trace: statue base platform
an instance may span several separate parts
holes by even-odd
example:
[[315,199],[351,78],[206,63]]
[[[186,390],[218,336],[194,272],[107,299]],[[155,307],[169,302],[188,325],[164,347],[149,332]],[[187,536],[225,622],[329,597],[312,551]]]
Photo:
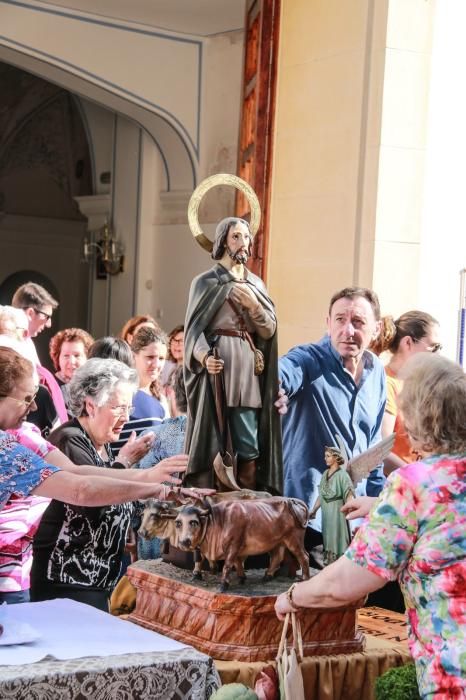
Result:
[[[191,573],[156,559],[156,561],[138,561],[127,569],[127,576],[137,591],[136,608],[126,619],[192,646],[216,659],[244,661],[264,661],[275,658],[280,640],[283,624],[277,618],[274,611],[275,596],[290,587],[290,579],[281,576],[266,584],[261,580],[265,570],[253,570],[248,572],[246,585],[232,585],[228,593],[218,593],[219,577],[208,572],[204,572],[204,582],[191,581]],[[316,610],[304,609],[297,613],[301,623],[304,651],[304,656],[358,652],[364,648],[364,636],[356,627],[356,612],[363,602],[342,608]]]

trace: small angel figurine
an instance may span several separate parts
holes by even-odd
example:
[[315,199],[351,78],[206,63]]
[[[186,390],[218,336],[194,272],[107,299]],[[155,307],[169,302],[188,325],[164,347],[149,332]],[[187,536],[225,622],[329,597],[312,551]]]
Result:
[[314,518],[318,509],[322,508],[322,530],[324,549],[324,565],[328,565],[337,559],[345,552],[351,541],[351,532],[349,524],[341,510],[342,506],[355,496],[355,487],[361,479],[368,475],[371,470],[383,461],[392,448],[394,440],[394,435],[390,436],[356,457],[348,461],[344,444],[338,434],[336,440],[340,447],[325,447],[325,462],[328,468],[323,474],[319,487],[319,496],[310,514],[310,519]]
[[325,462],[328,468],[323,474],[319,487],[319,496],[310,514],[310,519],[314,518],[318,509],[322,508],[322,531],[324,547],[324,565],[328,565],[340,557],[346,550],[351,540],[351,534],[349,524],[341,510],[342,505],[355,496],[354,486],[348,473],[343,466],[345,461],[339,449],[332,447],[325,447]]

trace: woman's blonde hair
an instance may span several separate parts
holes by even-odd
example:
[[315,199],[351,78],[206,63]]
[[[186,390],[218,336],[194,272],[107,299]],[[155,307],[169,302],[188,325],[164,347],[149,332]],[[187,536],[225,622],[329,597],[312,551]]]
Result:
[[429,353],[421,353],[410,358],[404,367],[401,376],[404,381],[403,388],[398,398],[399,406],[402,412],[407,433],[416,443],[415,447],[427,452],[451,454],[466,452],[466,376],[461,366],[441,356]]

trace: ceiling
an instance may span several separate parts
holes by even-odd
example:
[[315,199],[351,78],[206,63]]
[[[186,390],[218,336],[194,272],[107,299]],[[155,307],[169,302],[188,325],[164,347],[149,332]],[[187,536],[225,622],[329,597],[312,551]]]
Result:
[[205,36],[221,33],[243,28],[245,17],[245,0],[97,0],[48,0],[42,4],[52,5],[73,11],[81,11],[113,19],[131,21],[176,32]]

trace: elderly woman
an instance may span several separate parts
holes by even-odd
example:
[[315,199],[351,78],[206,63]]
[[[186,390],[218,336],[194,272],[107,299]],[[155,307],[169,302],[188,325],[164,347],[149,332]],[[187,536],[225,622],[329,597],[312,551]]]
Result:
[[42,496],[58,499],[76,506],[98,506],[123,503],[129,499],[164,498],[170,495],[168,488],[157,484],[186,468],[187,456],[178,455],[161,463],[155,468],[143,471],[106,469],[90,465],[76,466],[54,446],[47,442],[25,421],[30,411],[34,410],[37,379],[32,363],[10,348],[0,348],[0,596],[0,602],[20,602],[28,599],[29,575],[31,563],[31,539],[37,527],[43,508],[32,496]]
[[[34,559],[31,577],[31,598],[35,601],[65,596],[107,610],[108,598],[119,576],[126,535],[132,511],[132,503],[127,503],[99,508],[76,508],[69,504],[53,501],[44,514],[33,544]],[[77,370],[70,383],[70,408],[75,417],[52,433],[49,440],[76,464],[92,464],[103,468],[124,469],[144,455],[152,441],[151,437],[127,444],[121,451],[117,462],[113,461],[109,444],[117,438],[132,408],[133,394],[137,387],[137,372],[116,360],[95,358],[90,360]]]
[[404,385],[398,400],[413,448],[424,455],[423,459],[393,472],[367,520],[359,529],[346,554],[309,581],[296,584],[277,598],[275,609],[280,620],[287,612],[304,607],[326,607],[343,605],[381,587],[388,580],[399,578],[405,599],[410,635],[410,649],[415,662],[420,693],[423,698],[458,698],[466,696],[466,679],[464,662],[466,651],[466,440],[466,375],[460,366],[436,355],[424,353],[409,360],[406,365]]

